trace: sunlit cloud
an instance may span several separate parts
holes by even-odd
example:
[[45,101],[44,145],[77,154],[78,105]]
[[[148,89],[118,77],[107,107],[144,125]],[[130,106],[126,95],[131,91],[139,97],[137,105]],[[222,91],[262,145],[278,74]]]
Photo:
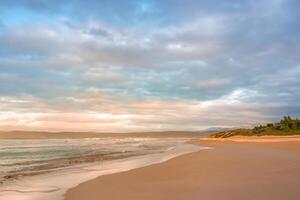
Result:
[[286,113],[296,117],[300,115],[299,99],[300,95],[300,57],[299,1],[283,0],[278,1],[264,0],[258,2],[246,1],[203,1],[189,0],[184,7],[179,0],[151,1],[96,1],[68,3],[59,1],[21,1],[17,3],[4,0],[0,6],[0,93],[0,129],[11,130],[17,129],[63,131],[111,131],[115,132],[163,130],[199,130],[211,127],[233,127],[250,126],[259,122],[276,120]]

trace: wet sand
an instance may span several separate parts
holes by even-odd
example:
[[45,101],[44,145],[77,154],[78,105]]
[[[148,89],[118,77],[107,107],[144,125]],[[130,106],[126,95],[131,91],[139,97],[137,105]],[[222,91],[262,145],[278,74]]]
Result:
[[201,151],[177,157],[166,162],[124,172],[110,175],[102,176],[84,183],[68,191],[66,195],[66,200],[83,200],[87,199],[92,200],[100,199],[119,200],[187,200],[197,200],[201,199],[208,200],[242,200],[280,200],[284,199],[295,200],[300,200],[300,141],[295,141],[283,140],[274,142],[258,141],[249,141],[245,142],[220,140],[216,141],[194,139],[193,142],[200,145],[214,147],[214,149]]

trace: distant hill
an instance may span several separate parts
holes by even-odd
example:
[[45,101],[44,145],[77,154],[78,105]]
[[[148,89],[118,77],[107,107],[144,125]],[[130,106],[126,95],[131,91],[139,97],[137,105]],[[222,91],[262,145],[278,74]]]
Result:
[[257,126],[252,129],[238,129],[219,132],[211,135],[210,137],[213,138],[226,138],[234,136],[260,136],[264,135],[281,136],[296,135],[300,135],[300,120],[296,118],[297,119],[293,119],[289,116],[284,116],[282,120],[280,122],[274,123],[269,123],[265,125],[263,125]]
[[182,138],[187,137],[206,137],[213,133],[220,131],[220,129],[208,129],[210,130],[194,131],[175,131],[153,132],[144,132],[122,133],[108,133],[86,132],[52,132],[30,131],[0,131],[0,139],[71,139],[88,138],[92,138],[115,137],[143,137],[141,138],[150,137],[159,138],[174,137],[178,137]]

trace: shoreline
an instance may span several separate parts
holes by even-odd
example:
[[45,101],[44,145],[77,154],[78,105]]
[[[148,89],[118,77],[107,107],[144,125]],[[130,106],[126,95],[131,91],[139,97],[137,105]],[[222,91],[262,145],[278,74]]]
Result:
[[165,162],[114,174],[99,177],[80,184],[73,188],[69,189],[65,195],[65,200],[70,200],[99,199],[99,197],[112,200],[117,199],[129,200],[136,199],[150,200],[157,199],[170,199],[174,200],[185,199],[197,199],[202,198],[207,200],[220,199],[229,199],[233,200],[246,199],[276,200],[287,199],[293,200],[300,199],[298,188],[300,184],[300,141],[276,137],[276,139],[268,138],[259,138],[265,140],[258,140],[254,138],[234,138],[234,140],[222,139],[192,139],[189,143],[205,146],[213,147],[215,149],[208,151],[201,151],[187,154],[169,160]]
[[300,135],[284,136],[273,136],[270,135],[266,136],[234,136],[226,138],[199,138],[199,140],[204,141],[225,141],[238,142],[291,142],[296,141],[300,142]]
[[64,199],[64,195],[68,189],[73,188],[82,183],[105,175],[123,172],[138,168],[160,163],[178,156],[185,154],[206,149],[207,148],[185,143],[187,142],[182,141],[175,146],[168,150],[160,153],[150,154],[140,156],[136,156],[122,159],[107,161],[107,162],[88,164],[67,169],[62,169],[56,172],[28,177],[24,177],[24,179],[10,182],[10,184],[3,186],[2,184],[0,191],[0,200],[15,199],[17,200],[34,199],[42,200],[47,199]]

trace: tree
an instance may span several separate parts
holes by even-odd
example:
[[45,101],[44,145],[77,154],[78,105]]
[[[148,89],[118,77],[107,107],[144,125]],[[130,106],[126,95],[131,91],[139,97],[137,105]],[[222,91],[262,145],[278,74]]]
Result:
[[267,126],[268,127],[270,128],[274,126],[273,123],[268,123]]

